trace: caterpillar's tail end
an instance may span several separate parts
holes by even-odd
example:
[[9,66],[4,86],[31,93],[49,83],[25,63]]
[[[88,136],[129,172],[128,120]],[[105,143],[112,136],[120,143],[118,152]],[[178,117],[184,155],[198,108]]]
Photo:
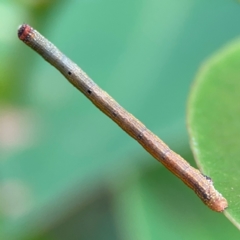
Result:
[[219,193],[218,193],[219,195],[211,201],[211,205],[210,203],[209,206],[212,210],[219,212],[223,212],[228,206],[228,203],[226,199]]

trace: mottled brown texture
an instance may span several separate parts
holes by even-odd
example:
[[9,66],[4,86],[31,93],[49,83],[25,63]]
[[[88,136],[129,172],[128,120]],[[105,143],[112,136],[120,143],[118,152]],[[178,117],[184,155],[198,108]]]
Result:
[[181,156],[172,151],[167,145],[149,130],[137,119],[122,107],[110,96],[89,78],[79,67],[63,54],[50,42],[35,30],[26,24],[19,28],[18,37],[34,50],[40,54],[43,58],[59,70],[68,80],[72,84],[91,100],[93,104],[120,126],[123,130],[140,143],[143,147],[148,152],[174,174],[179,178],[189,187],[194,190],[201,200],[211,209],[218,212],[222,212],[228,205],[226,199],[214,188],[213,183],[210,178],[205,176],[198,170],[190,166],[188,162],[184,160]]

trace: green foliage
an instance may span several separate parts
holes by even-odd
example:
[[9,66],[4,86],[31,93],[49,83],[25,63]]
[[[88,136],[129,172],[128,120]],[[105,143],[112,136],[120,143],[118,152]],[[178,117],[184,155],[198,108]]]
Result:
[[[0,166],[1,171],[0,188],[0,239],[14,240],[39,238],[55,240],[76,239],[145,239],[188,239],[234,239],[238,239],[239,232],[223,215],[212,212],[182,183],[145,152],[135,141],[131,139],[97,109],[64,79],[59,73],[17,39],[17,26],[27,22],[48,38],[68,56],[73,60],[124,107],[138,118],[171,147],[194,165],[188,145],[188,139],[185,124],[185,111],[189,88],[197,69],[203,60],[231,39],[238,35],[240,17],[238,5],[234,1],[184,0],[154,0],[112,1],[108,0],[56,1],[47,0],[29,1],[10,1],[0,0]],[[222,184],[206,166],[202,168],[214,179],[217,188],[227,194]]]
[[222,50],[204,64],[195,81],[191,93],[188,109],[188,119],[191,143],[194,154],[199,166],[203,172],[213,178],[216,187],[227,199],[229,203],[229,207],[226,213],[228,217],[238,228],[240,219],[239,208],[239,196],[240,192],[239,188],[240,166],[240,113],[239,97],[240,89],[240,42],[236,41]]

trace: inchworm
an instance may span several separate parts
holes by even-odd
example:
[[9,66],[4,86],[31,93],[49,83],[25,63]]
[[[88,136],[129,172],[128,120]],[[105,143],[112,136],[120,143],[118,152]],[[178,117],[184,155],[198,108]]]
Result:
[[141,122],[128,112],[121,106],[110,96],[104,91],[92,80],[79,67],[63,54],[49,41],[27,24],[22,24],[18,30],[18,38],[42,56],[47,61],[62,73],[68,80],[68,81],[84,94],[98,108],[115,122],[127,133],[141,144],[143,148],[147,151],[156,159],[180,179],[197,194],[200,199],[211,209],[218,212],[222,212],[228,205],[227,200],[214,188],[212,180],[208,177],[204,175],[198,170],[194,168],[184,159],[173,151],[161,140],[149,130]]

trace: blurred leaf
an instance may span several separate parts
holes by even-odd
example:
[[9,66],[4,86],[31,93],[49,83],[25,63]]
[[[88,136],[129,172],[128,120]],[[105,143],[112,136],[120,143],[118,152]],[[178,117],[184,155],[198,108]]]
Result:
[[[158,164],[154,161],[146,160],[147,153],[134,141],[98,110],[63,78],[60,74],[35,53],[16,38],[16,27],[11,37],[18,43],[19,51],[14,54],[17,58],[9,61],[18,69],[11,72],[14,76],[9,77],[13,81],[9,84],[11,92],[13,87],[18,94],[17,103],[22,102],[21,108],[13,106],[1,111],[1,125],[3,140],[0,146],[1,174],[0,194],[3,201],[0,206],[3,216],[1,227],[3,239],[10,235],[14,239],[31,231],[40,232],[41,229],[62,219],[73,206],[70,201],[83,203],[83,199],[87,198],[109,178],[113,181],[119,181],[121,175],[142,164]],[[163,138],[168,138],[170,142],[179,145],[176,136],[180,134],[182,140],[187,135],[178,127],[183,125],[184,87],[190,79],[185,78],[181,83],[181,90],[175,92],[172,88],[175,77],[168,81],[158,79],[166,58],[171,56],[191,7],[187,7],[179,3],[173,7],[168,1],[160,2],[136,1],[113,2],[107,1],[84,1],[66,2],[45,14],[35,16],[36,9],[32,9],[28,15],[37,17],[26,22],[25,15],[18,23],[27,22],[56,44],[64,52],[81,66],[95,81],[135,115],[154,129],[161,130]],[[157,88],[166,90],[160,95],[151,93]],[[177,102],[166,91],[170,88],[175,98],[180,98]],[[159,102],[167,101],[167,106],[159,106]],[[174,125],[176,129],[171,133],[167,130]],[[173,65],[169,64],[163,68],[166,70]],[[172,19],[173,10],[177,19]],[[168,25],[164,24],[164,19],[168,19]],[[15,85],[16,79],[21,88]],[[151,75],[151,81],[145,82]],[[154,112],[158,107],[158,113]],[[24,56],[22,60],[19,56]]]
[[[38,234],[44,229],[54,228],[57,232],[56,223],[62,221],[61,227],[62,232],[75,234],[65,217],[69,212],[74,211],[74,203],[79,203],[83,210],[78,214],[82,217],[85,210],[84,201],[88,202],[94,192],[107,182],[119,182],[138,167],[145,170],[146,166],[159,165],[135,142],[98,110],[74,88],[55,70],[16,38],[16,26],[25,22],[30,24],[49,39],[65,53],[83,68],[98,84],[165,141],[175,150],[186,146],[187,138],[184,122],[185,99],[196,68],[205,56],[239,33],[240,14],[235,2],[220,0],[216,2],[204,0],[122,1],[89,1],[13,0],[20,7],[20,11],[2,14],[2,32],[7,31],[15,47],[9,46],[10,52],[5,52],[5,45],[0,49],[2,62],[1,80],[0,95],[7,103],[12,103],[1,108],[0,123],[0,161],[1,177],[0,188],[2,220],[0,232],[5,235],[0,239],[9,239],[9,233],[14,240],[26,235],[30,232]],[[170,215],[167,230],[172,231],[172,215],[159,213],[164,218],[157,221],[152,217],[150,224],[157,229],[160,222]],[[83,232],[81,222],[75,219],[78,231]],[[99,234],[90,224],[91,233]],[[210,211],[199,201],[206,212],[214,213]],[[136,231],[145,230],[142,224]],[[113,225],[108,224],[110,230],[115,231]],[[14,23],[10,26],[6,25],[14,19]],[[172,197],[174,203],[178,206],[178,202]],[[151,210],[151,201],[147,207]],[[108,238],[113,239],[106,231]],[[9,1],[0,0],[4,4]],[[172,186],[174,192],[177,185]],[[86,216],[92,216],[87,211]],[[5,56],[9,58],[7,62]]]
[[226,214],[239,229],[240,213],[239,197],[240,193],[239,183],[240,179],[240,107],[239,101],[240,99],[240,42],[238,41],[226,47],[205,63],[197,77],[191,92],[188,108],[188,117],[189,129],[191,140],[191,145],[197,162],[203,173],[209,176],[214,180],[215,186],[227,199],[229,204]]

